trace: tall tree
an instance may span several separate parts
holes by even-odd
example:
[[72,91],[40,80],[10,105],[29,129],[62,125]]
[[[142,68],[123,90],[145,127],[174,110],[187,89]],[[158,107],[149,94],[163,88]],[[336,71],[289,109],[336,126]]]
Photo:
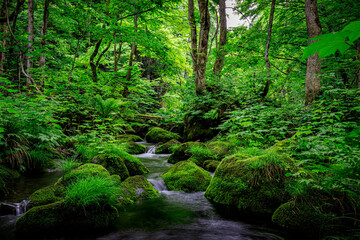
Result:
[[[305,84],[305,105],[307,105],[314,101],[317,95],[319,95],[321,87],[321,79],[320,75],[321,73],[321,59],[319,59],[319,53],[315,53],[307,59],[307,66]],[[317,0],[305,0],[305,10],[307,30],[309,39],[308,42],[309,45],[314,42],[311,38],[317,37],[317,36],[321,35],[322,29],[321,31],[321,26],[319,18],[317,4]]]
[[27,86],[31,85],[31,78],[30,80],[31,75],[30,71],[33,66],[32,59],[33,46],[34,38],[34,1],[32,0],[28,0],[28,29],[27,27],[28,33],[28,42],[27,49],[28,51],[26,61],[27,71],[27,75],[29,76],[27,80]]
[[[44,51],[45,46],[46,42],[45,35],[46,37],[48,25],[49,9],[50,1],[52,0],[45,0],[43,18],[43,20],[41,32],[41,46],[43,50]],[[39,64],[39,65],[41,68],[45,67],[46,63],[46,61],[44,53],[43,51],[40,57]]]
[[269,20],[268,33],[267,40],[265,48],[265,56],[264,56],[266,64],[267,74],[267,80],[264,88],[261,94],[261,98],[265,98],[268,93],[270,87],[271,81],[271,67],[269,57],[269,51],[270,47],[272,30],[274,15],[275,10],[276,0],[272,0],[271,8],[270,13]]
[[193,62],[193,67],[195,79],[196,94],[201,94],[205,90],[206,82],[206,73],[207,57],[209,37],[210,27],[210,15],[208,7],[208,0],[198,0],[198,4],[200,15],[200,24],[199,43],[197,47],[197,35],[195,22],[194,11],[194,5],[193,0],[189,0],[189,4],[188,11],[189,21],[191,29],[191,39],[192,47],[191,51]]
[[191,30],[191,54],[193,65],[193,73],[195,77],[196,80],[197,78],[197,33],[195,17],[194,12],[194,0],[188,0],[188,17]]
[[226,53],[224,49],[227,39],[227,29],[226,10],[226,5],[225,0],[219,0],[219,8],[220,28],[220,36],[219,41],[218,52],[214,66],[213,71],[215,75],[220,75],[221,72],[223,67],[225,55]]

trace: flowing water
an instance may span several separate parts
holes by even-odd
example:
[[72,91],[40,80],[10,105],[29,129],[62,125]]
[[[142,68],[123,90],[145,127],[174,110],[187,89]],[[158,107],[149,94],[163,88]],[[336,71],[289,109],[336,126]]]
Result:
[[[172,165],[167,162],[168,154],[154,154],[156,148],[148,145],[147,152],[136,156],[148,167],[150,171],[147,175],[148,179],[160,194],[159,198],[139,202],[126,208],[125,211],[120,213],[120,217],[115,222],[115,226],[111,232],[85,235],[87,234],[45,238],[49,239],[84,239],[113,240],[117,239],[132,240],[186,240],[190,239],[205,240],[253,240],[276,239],[273,234],[277,232],[263,224],[245,222],[219,212],[204,196],[204,192],[188,193],[176,191],[168,191],[160,175]],[[13,233],[13,227],[15,222],[18,217],[16,213],[0,217],[0,239],[14,240],[18,240]],[[50,177],[49,184],[53,183],[57,175]],[[32,192],[42,187],[38,187],[31,186]],[[27,185],[32,185],[28,181]]]

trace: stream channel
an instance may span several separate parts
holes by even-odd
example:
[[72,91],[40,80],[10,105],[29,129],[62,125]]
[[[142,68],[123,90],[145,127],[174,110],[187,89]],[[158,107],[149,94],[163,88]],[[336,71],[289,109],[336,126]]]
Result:
[[[130,240],[189,240],[193,239],[200,240],[254,240],[277,239],[274,235],[282,235],[276,230],[271,228],[268,221],[262,221],[250,222],[245,219],[238,219],[227,213],[220,211],[204,197],[204,192],[188,193],[176,191],[168,191],[160,175],[169,168],[172,164],[167,163],[168,154],[154,154],[155,148],[146,143],[140,142],[148,146],[147,153],[136,155],[150,170],[146,177],[160,193],[158,198],[139,202],[126,208],[115,222],[115,227],[112,231],[88,235],[83,233],[80,235],[52,236],[37,239],[65,240],[69,239],[81,239],[115,240],[119,239]],[[12,196],[11,200],[18,202],[15,207],[13,212],[7,215],[0,216],[0,240],[19,240],[14,233],[14,223],[26,209],[27,201],[20,201],[21,197],[24,199],[36,190],[54,183],[61,175],[57,172],[53,173],[48,173],[40,177],[29,179],[24,179],[14,186],[17,193],[22,193]]]

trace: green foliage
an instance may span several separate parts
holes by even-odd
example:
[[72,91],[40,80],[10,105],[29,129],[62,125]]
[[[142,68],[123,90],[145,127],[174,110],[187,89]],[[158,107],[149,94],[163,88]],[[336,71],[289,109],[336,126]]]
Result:
[[118,197],[120,193],[119,187],[116,184],[111,178],[95,176],[91,176],[84,178],[80,178],[72,183],[66,188],[65,193],[65,204],[69,209],[73,210],[82,211],[85,215],[92,212],[100,212],[105,210],[103,209],[112,209],[116,211],[119,205],[119,201]]
[[312,39],[313,40],[320,40],[316,41],[307,47],[304,51],[302,59],[305,59],[314,54],[318,52],[320,58],[326,57],[336,53],[338,50],[342,54],[344,54],[346,50],[353,46],[355,41],[360,38],[360,21],[354,21],[344,27],[341,31],[334,33],[330,33],[321,35]]

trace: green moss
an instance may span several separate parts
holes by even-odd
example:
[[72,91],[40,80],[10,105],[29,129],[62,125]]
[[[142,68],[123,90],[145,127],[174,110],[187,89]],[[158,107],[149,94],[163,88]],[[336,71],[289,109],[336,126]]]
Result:
[[82,165],[66,174],[61,178],[60,178],[56,184],[62,184],[67,185],[76,180],[80,178],[83,178],[91,176],[97,176],[106,177],[110,176],[109,172],[102,166],[98,164],[87,163],[87,164]]
[[[228,205],[237,207],[242,212],[247,212],[270,215],[284,200],[288,199],[285,189],[285,175],[292,166],[292,161],[288,156],[279,154],[275,152],[266,150],[249,150],[248,150],[229,156],[222,160],[215,172],[210,185],[205,193],[206,198],[220,204]],[[253,152],[253,156],[249,155]]]
[[180,144],[180,142],[175,139],[173,139],[161,145],[156,149],[155,153],[158,154],[167,154],[172,152],[171,147],[175,145]]
[[65,215],[67,211],[66,212],[65,206],[63,201],[60,201],[53,203],[32,208],[19,218],[16,222],[15,227],[18,234],[31,234],[44,232],[57,231],[64,229],[64,224],[66,221]]
[[125,191],[125,194],[127,194],[129,198],[133,200],[134,201],[139,200],[143,200],[158,197],[158,192],[147,179],[143,176],[138,175],[138,176],[129,177],[129,178],[124,181],[121,185]]
[[40,189],[34,192],[30,197],[30,202],[28,206],[28,209],[39,206],[44,205],[45,205],[59,201],[62,199],[64,191],[64,187],[60,185],[55,185],[57,186],[51,186]]
[[211,175],[205,170],[199,167],[194,163],[190,161],[181,161],[173,166],[162,175],[163,178],[169,190],[173,190],[189,192],[205,191],[209,184],[211,179]]
[[178,134],[162,129],[163,128],[154,127],[146,134],[145,138],[148,142],[155,143],[164,142],[164,143],[173,139],[179,140],[181,138]]
[[220,163],[219,161],[210,160],[206,160],[205,162],[204,160],[203,167],[204,169],[211,172],[215,172],[216,169]]
[[134,142],[142,142],[143,140],[140,136],[128,134],[125,134],[117,136],[117,139],[119,143]]
[[146,166],[142,163],[141,163],[139,159],[127,153],[124,153],[120,156],[122,157],[130,175],[130,176],[141,175],[146,173],[149,172],[149,171]]
[[139,144],[135,142],[125,142],[127,143],[123,143],[120,145],[125,147],[123,148],[125,148],[127,153],[132,154],[138,154],[145,153],[146,149],[147,148],[143,145]]
[[272,221],[277,224],[284,227],[290,228],[297,231],[312,234],[318,234],[320,230],[321,226],[323,226],[331,217],[331,215],[322,214],[314,209],[314,208],[309,206],[304,203],[287,202],[278,207],[272,216]]
[[96,163],[100,164],[109,171],[110,174],[115,174],[120,176],[122,180],[123,180],[129,177],[130,175],[128,170],[122,157],[119,156],[114,154],[104,154],[96,156],[92,161],[96,161]]
[[228,142],[220,141],[215,141],[207,144],[207,148],[210,149],[214,156],[216,156],[216,158],[220,160],[221,159],[223,158],[229,153],[230,149],[230,145]]
[[193,146],[203,146],[203,144],[198,142],[188,142],[181,144],[176,147],[173,152],[168,159],[168,162],[174,164],[181,161],[188,160],[192,155],[190,151],[190,148]]

